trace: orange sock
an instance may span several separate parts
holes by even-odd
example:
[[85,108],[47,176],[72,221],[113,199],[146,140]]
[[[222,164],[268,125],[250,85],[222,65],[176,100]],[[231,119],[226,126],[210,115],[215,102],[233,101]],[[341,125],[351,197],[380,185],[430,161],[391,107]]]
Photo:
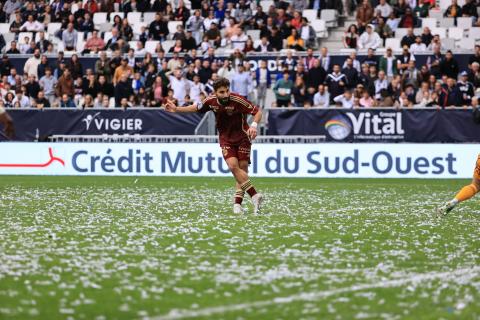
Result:
[[473,183],[462,188],[455,198],[458,202],[461,202],[471,198],[479,191]]

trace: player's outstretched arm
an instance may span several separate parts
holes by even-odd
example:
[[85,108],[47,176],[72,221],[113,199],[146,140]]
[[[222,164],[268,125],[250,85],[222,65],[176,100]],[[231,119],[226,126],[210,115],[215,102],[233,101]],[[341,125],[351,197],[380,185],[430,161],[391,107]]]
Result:
[[189,106],[183,107],[179,107],[174,103],[168,100],[164,106],[166,111],[172,113],[194,113],[198,111],[196,103]]
[[254,119],[252,123],[247,132],[248,136],[249,136],[250,140],[254,140],[257,136],[257,127],[260,122],[262,119],[262,111],[259,109],[257,113],[254,115]]

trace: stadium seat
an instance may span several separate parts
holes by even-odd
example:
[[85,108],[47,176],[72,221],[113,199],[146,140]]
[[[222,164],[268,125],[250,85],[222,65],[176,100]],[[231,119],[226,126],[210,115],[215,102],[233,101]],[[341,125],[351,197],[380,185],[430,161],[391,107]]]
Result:
[[246,35],[251,37],[253,41],[254,40],[259,39],[260,37],[260,30],[247,30],[246,33]]
[[325,10],[321,10],[321,20],[324,20],[326,24],[327,27],[337,27],[338,25],[337,10],[329,9],[323,9]]
[[15,40],[15,34],[13,33],[7,33],[3,34],[5,42],[7,43],[5,44],[9,44],[10,42]]
[[127,14],[127,18],[130,24],[140,23],[142,20],[142,13],[140,12],[130,12]]
[[18,42],[19,44],[23,44],[26,42],[24,41],[25,37],[27,37],[31,40],[32,40],[33,34],[30,32],[20,32],[18,38]]
[[261,44],[261,40],[259,39],[255,40],[254,41],[254,48],[256,48]]
[[128,44],[130,48],[136,50],[137,46],[137,41],[129,41]]
[[397,38],[387,38],[386,41],[385,46],[386,48],[390,48],[394,51],[401,51],[401,39]]
[[108,22],[104,22],[97,26],[97,30],[102,33],[104,32],[108,32],[112,30],[113,26],[112,24]]
[[429,17],[431,18],[435,18],[439,20],[443,18],[443,12],[442,10],[432,9],[430,10],[429,11]]
[[260,2],[260,6],[261,5],[264,12],[267,13],[271,5],[274,5],[274,1],[270,0],[261,0]]
[[144,12],[143,15],[143,22],[144,22],[148,25],[155,20],[155,17],[156,13],[154,12]]
[[432,28],[431,31],[432,34],[435,35],[439,35],[441,39],[446,38],[446,28]]
[[320,19],[316,19],[311,22],[311,23],[312,28],[314,29],[318,38],[323,38],[328,37],[328,29],[327,29],[325,21]]
[[395,32],[395,38],[400,39],[401,39],[407,34],[408,28],[397,28]]
[[71,9],[71,13],[73,14],[79,10],[79,6],[74,2],[75,3],[72,3]]
[[[167,52],[171,49],[169,48],[172,48],[175,44],[175,40],[166,40],[161,43],[162,45],[162,47],[166,53]],[[154,49],[153,52],[155,51]]]
[[135,35],[139,35],[141,33],[141,29],[143,26],[148,27],[145,23],[142,22],[138,23],[132,24],[132,29]]
[[113,12],[111,13],[110,14],[110,20],[108,21],[113,22],[115,17],[115,16],[119,16],[123,21],[124,16],[125,18],[125,13],[123,12]]
[[475,44],[475,40],[471,38],[462,38],[456,43],[456,47],[462,49],[467,50],[471,50],[474,48]]
[[430,27],[428,28],[432,29],[437,27],[437,19],[435,18],[424,18],[420,21],[422,21],[422,28],[426,27]]
[[441,40],[442,48],[442,50],[454,50],[455,48],[455,39],[451,38],[445,38]]
[[56,23],[50,22],[47,27],[47,32],[52,38],[55,34],[55,33],[61,29],[61,23]]
[[443,17],[439,19],[439,26],[444,28],[448,28],[456,26],[455,25],[455,19],[453,18]]
[[10,33],[10,24],[6,23],[0,23],[0,33],[4,35],[8,33]]
[[106,44],[112,37],[112,32],[105,32],[103,38],[103,39],[105,43]]
[[9,23],[11,23],[15,21],[16,15],[15,13],[12,13],[9,18]]
[[479,40],[480,38],[480,28],[478,27],[471,27],[469,31],[469,38],[476,40]]
[[309,22],[311,22],[317,19],[318,19],[318,15],[317,10],[311,9],[307,9],[302,12],[302,16],[308,19]]
[[[159,42],[160,41],[146,41],[145,46],[145,48],[146,52],[155,53],[155,51],[156,47]],[[169,41],[164,41],[167,42]],[[162,45],[163,47],[163,42]],[[166,49],[165,51],[167,51]]]
[[457,27],[462,29],[465,30],[470,29],[472,26],[473,25],[472,20],[470,17],[461,17],[457,18]]
[[177,31],[177,27],[178,25],[182,25],[182,21],[169,21],[168,24],[168,29],[171,37]]
[[[451,39],[459,40],[463,38],[464,36],[464,30],[460,28],[452,27],[453,28],[448,28],[448,38],[453,38]],[[444,39],[443,37],[442,42]]]
[[93,16],[93,21],[95,25],[100,25],[107,22],[107,13],[103,12],[96,12]]

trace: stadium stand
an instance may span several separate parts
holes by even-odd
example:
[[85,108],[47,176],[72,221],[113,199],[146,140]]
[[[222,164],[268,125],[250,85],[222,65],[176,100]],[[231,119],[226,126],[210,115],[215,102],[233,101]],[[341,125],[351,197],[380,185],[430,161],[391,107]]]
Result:
[[[328,105],[339,104],[344,94],[352,98],[343,107],[365,107],[384,106],[385,101],[391,101],[391,107],[424,106],[469,106],[480,92],[480,36],[479,3],[473,0],[403,1],[365,0],[358,4],[351,0],[335,2],[315,0],[210,1],[169,1],[161,0],[15,1],[7,0],[0,8],[0,48],[4,54],[0,67],[2,79],[0,104],[8,108],[19,107],[43,108],[72,106],[77,108],[104,107],[157,107],[169,99],[191,103],[211,93],[213,80],[220,75],[231,79],[239,76],[238,65],[243,64],[248,78],[249,98],[264,108],[279,104],[299,107],[317,106],[315,96],[326,90],[329,94]],[[86,68],[88,59],[99,57],[104,52],[104,58]],[[265,68],[259,68],[260,60],[268,62]],[[287,97],[279,95],[281,90],[289,92]],[[79,56],[78,62],[72,62],[72,56]],[[18,61],[29,62],[23,68]],[[193,80],[199,74],[199,84]]]

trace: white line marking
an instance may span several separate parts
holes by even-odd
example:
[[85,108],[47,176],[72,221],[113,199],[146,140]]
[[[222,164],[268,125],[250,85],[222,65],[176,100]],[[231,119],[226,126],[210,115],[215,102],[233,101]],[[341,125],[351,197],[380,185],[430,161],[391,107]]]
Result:
[[333,295],[378,288],[386,288],[403,286],[409,283],[417,283],[430,280],[442,279],[443,280],[454,280],[461,276],[467,276],[472,279],[480,274],[480,266],[475,266],[470,268],[462,268],[445,272],[435,272],[423,274],[415,274],[407,278],[383,281],[376,283],[355,285],[348,287],[323,291],[309,292],[283,297],[278,297],[273,299],[239,304],[219,306],[195,310],[179,310],[175,309],[171,310],[169,314],[151,318],[153,320],[167,320],[180,319],[210,316],[217,314],[222,314],[228,312],[245,310],[247,308],[256,308],[268,306],[276,304],[286,304],[298,301],[309,301],[322,299]]

